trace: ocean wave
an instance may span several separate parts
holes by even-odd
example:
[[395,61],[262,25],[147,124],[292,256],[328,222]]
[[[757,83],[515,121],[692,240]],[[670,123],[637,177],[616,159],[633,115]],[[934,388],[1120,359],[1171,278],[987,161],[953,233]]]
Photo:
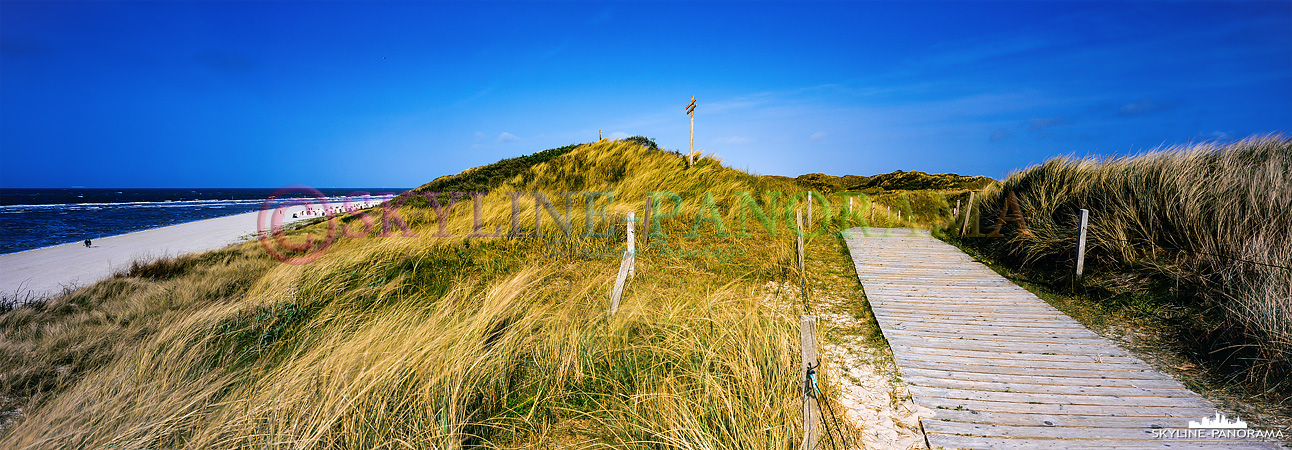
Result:
[[[141,207],[154,208],[188,208],[209,206],[216,207],[225,207],[233,205],[259,205],[264,203],[265,199],[240,199],[238,200],[177,200],[126,202],[42,204],[26,205],[0,205],[0,212],[15,212],[41,210],[99,210],[105,207],[124,208],[137,208]],[[327,197],[327,202],[334,207],[344,205],[347,197],[343,196]],[[392,197],[372,195],[366,203],[376,205]],[[361,204],[365,201],[357,199],[350,204]],[[277,201],[288,201],[292,198],[281,198]],[[311,197],[310,201],[317,202],[318,200]],[[307,197],[292,197],[303,199]]]

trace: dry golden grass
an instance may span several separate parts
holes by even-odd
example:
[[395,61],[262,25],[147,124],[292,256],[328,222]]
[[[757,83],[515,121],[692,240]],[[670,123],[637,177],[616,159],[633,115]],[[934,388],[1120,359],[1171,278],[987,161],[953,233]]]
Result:
[[[468,196],[450,211],[449,237],[436,237],[440,219],[425,200],[410,200],[400,212],[418,237],[344,237],[310,265],[277,264],[254,243],[140,268],[38,307],[20,308],[0,316],[0,395],[25,400],[22,418],[1,432],[0,448],[544,448],[553,447],[696,448],[795,448],[799,434],[798,319],[762,304],[767,281],[792,282],[792,204],[775,212],[759,193],[780,190],[782,201],[799,190],[790,182],[740,173],[706,157],[691,169],[677,156],[614,140],[579,147],[520,172],[482,198],[480,215],[488,233],[497,225],[510,232],[512,206],[510,192],[543,192],[564,213],[562,192],[604,191],[615,194],[605,216],[615,220],[634,208],[640,218],[649,192],[674,192],[686,201],[679,215],[662,221],[663,236],[639,240],[638,266],[618,315],[606,317],[607,299],[624,244],[622,236],[583,238],[583,202],[575,203],[570,237],[545,214],[542,238],[472,237],[472,202]],[[738,237],[741,209],[733,206],[740,192],[751,192],[780,231],[773,237],[752,217],[746,237]],[[520,202],[523,232],[533,232],[533,195]],[[549,255],[555,237],[583,254]],[[321,234],[326,227],[319,224],[295,232]],[[832,233],[837,222],[826,220],[820,231]],[[703,204],[706,192],[716,200],[714,210]]]
[[1072,284],[1079,209],[1090,210],[1084,288],[1113,294],[1124,307],[1150,314],[1175,317],[1179,338],[1256,385],[1268,389],[1288,389],[1287,378],[1292,371],[1292,173],[1292,139],[1278,135],[1252,138],[1232,144],[1202,144],[1101,161],[1058,158],[1028,169],[982,191],[975,205],[982,213],[984,227],[993,223],[1007,191],[1016,193],[1033,236],[1010,235],[1009,240],[970,239],[966,242],[1016,268],[1024,267],[1057,285]]

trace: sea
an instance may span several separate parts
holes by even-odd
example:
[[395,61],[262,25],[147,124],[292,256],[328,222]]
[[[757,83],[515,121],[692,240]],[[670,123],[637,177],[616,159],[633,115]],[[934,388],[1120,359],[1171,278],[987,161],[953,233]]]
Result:
[[[235,214],[257,211],[277,189],[273,188],[140,188],[122,189],[100,188],[0,188],[0,255],[71,242],[75,242]],[[409,188],[319,188],[319,192],[339,207],[348,195],[366,191],[377,201],[379,194],[401,193]]]

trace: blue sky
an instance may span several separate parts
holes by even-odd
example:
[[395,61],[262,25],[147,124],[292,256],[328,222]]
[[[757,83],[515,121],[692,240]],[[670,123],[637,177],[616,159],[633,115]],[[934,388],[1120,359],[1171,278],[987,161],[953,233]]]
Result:
[[297,182],[320,187],[415,186],[447,173],[534,151],[596,139],[599,129],[608,137],[647,135],[669,149],[686,150],[688,126],[683,106],[697,96],[696,148],[715,153],[730,165],[762,174],[877,174],[901,169],[997,177],[1059,155],[1122,155],[1168,145],[1292,130],[1292,2],[1187,3],[977,2],[688,3],[502,2],[80,2],[0,0],[0,187],[276,187]]

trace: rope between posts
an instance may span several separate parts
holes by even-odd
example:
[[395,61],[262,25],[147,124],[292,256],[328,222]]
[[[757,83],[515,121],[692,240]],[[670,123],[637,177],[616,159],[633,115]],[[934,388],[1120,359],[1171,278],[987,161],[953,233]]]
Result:
[[[829,401],[822,401],[824,394],[819,388],[816,377],[816,370],[820,364],[808,367],[806,384],[808,393],[818,405],[819,409],[823,404],[830,415],[830,421],[826,420],[825,416],[821,416],[821,422],[824,428],[832,449],[836,449],[833,434],[837,433],[842,447],[846,450],[848,447],[839,421]],[[831,433],[831,422],[833,422],[834,433]]]

